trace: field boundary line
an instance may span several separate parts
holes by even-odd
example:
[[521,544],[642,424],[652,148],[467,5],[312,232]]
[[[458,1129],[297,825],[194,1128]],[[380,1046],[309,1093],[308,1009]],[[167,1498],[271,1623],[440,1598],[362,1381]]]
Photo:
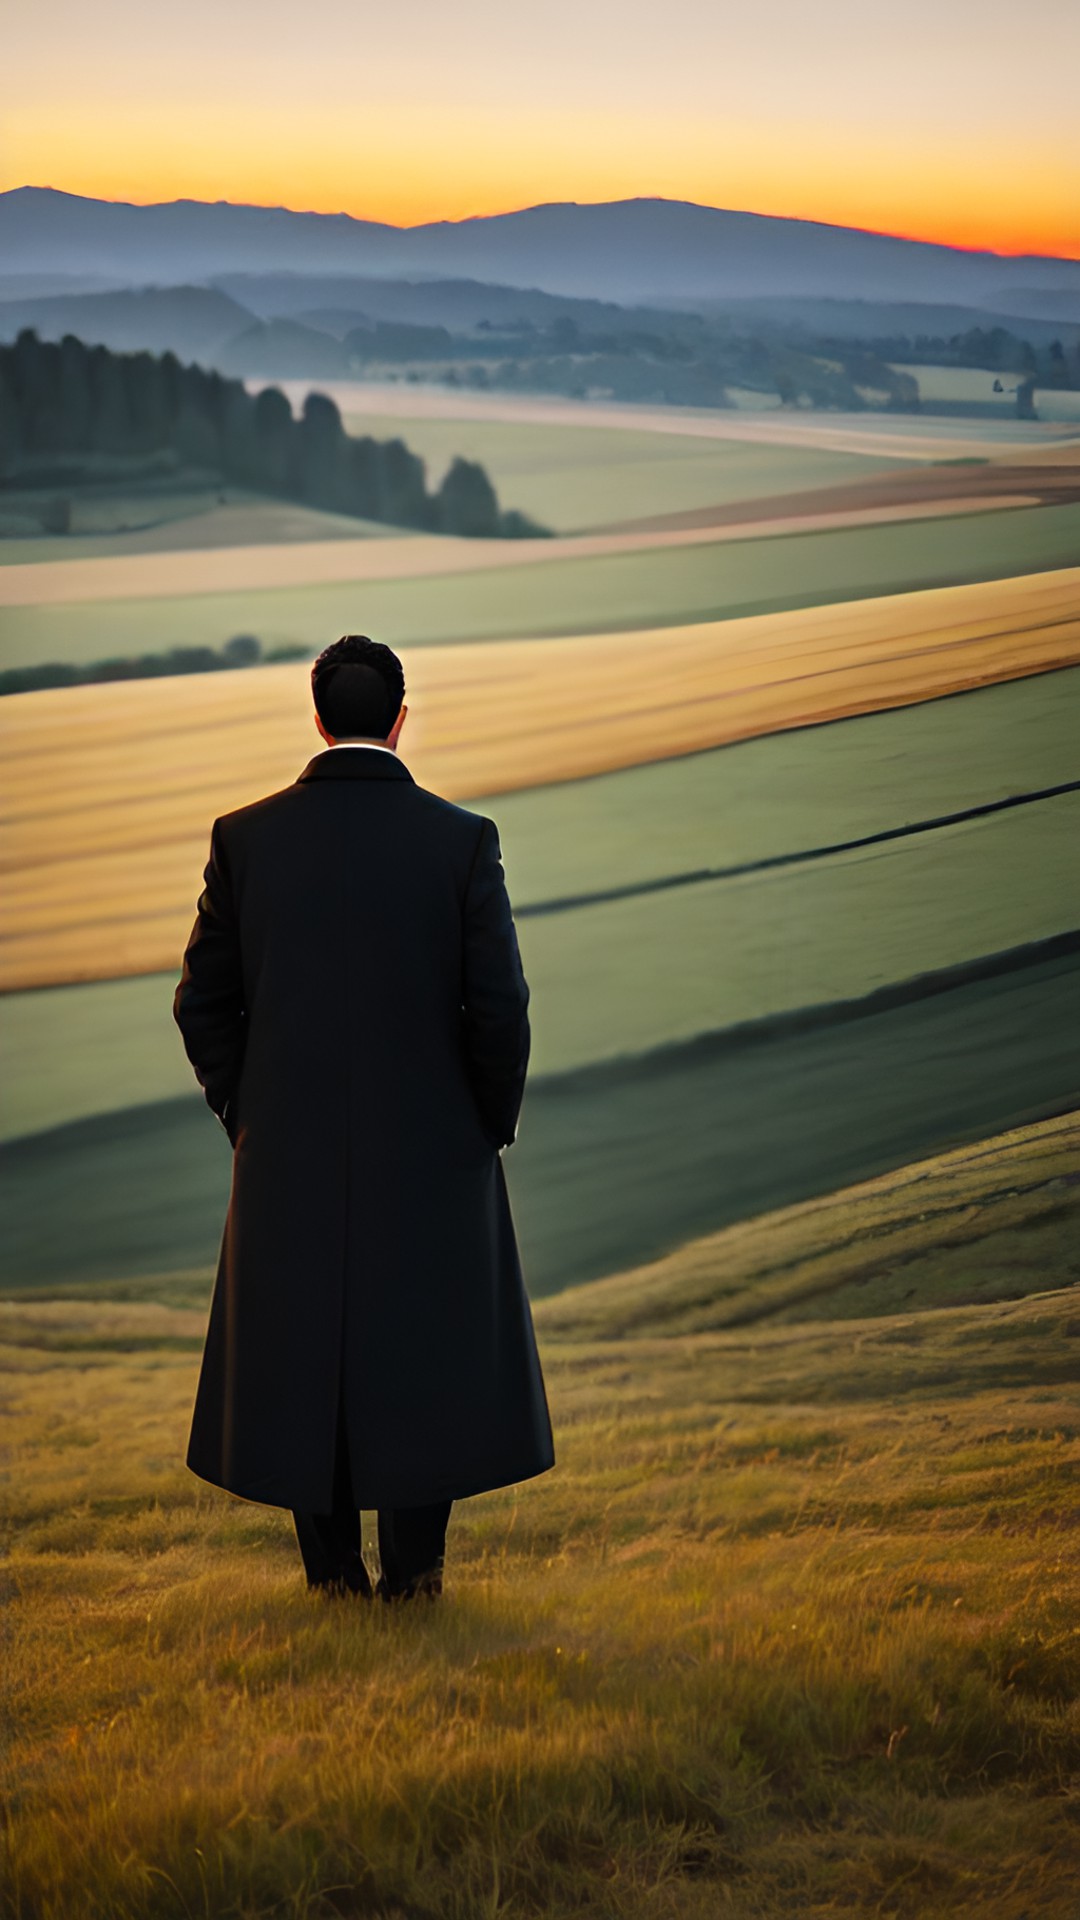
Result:
[[741,877],[770,870],[795,866],[945,828],[1018,807],[1054,799],[1080,790],[1080,779],[980,804],[950,813],[826,845],[774,855],[724,867],[695,869],[627,884],[615,888],[533,902],[515,908],[515,918],[537,917],[703,883]]

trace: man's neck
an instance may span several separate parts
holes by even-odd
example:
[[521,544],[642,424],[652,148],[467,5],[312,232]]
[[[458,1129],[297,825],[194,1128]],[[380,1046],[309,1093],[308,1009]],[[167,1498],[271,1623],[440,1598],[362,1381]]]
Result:
[[367,747],[395,754],[395,749],[388,747],[382,742],[366,739],[354,739],[350,740],[337,740],[327,743],[326,751],[346,747]]

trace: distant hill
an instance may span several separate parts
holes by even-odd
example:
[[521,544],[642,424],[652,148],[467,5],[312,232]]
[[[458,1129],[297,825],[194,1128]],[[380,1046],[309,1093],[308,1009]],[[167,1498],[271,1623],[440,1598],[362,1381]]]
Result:
[[349,360],[338,339],[323,330],[285,318],[265,322],[255,321],[214,354],[214,363],[223,373],[276,380],[295,378],[347,378],[350,371]]
[[934,335],[946,338],[980,327],[1000,326],[1036,346],[1048,345],[1055,338],[1069,343],[1080,336],[1080,295],[1062,294],[1062,306],[1077,309],[1076,321],[1048,319],[1023,312],[1020,295],[1014,308],[1004,303],[995,308],[903,300],[884,301],[790,296],[757,297],[697,303],[697,310],[709,316],[728,318],[739,330],[754,331],[762,322],[788,332],[796,328],[816,337],[867,340],[888,335]]
[[32,328],[42,339],[59,340],[68,332],[90,344],[105,345],[115,352],[171,350],[184,360],[214,361],[225,344],[258,324],[256,316],[222,290],[186,285],[95,293],[81,293],[34,297],[0,303],[0,340],[12,341],[23,328]]
[[84,198],[47,188],[25,187],[0,195],[0,248],[8,273],[106,274],[129,281],[196,280],[237,272],[347,273],[383,277],[415,274],[486,280],[558,293],[632,302],[790,294],[986,305],[1013,287],[1074,294],[1080,289],[1080,261],[967,251],[849,228],[651,198],[594,205],[550,204],[496,216],[402,228],[352,218],[269,208],[183,201],[145,207]]
[[296,274],[237,274],[216,275],[212,283],[264,318],[284,316],[302,318],[343,334],[354,326],[382,319],[441,325],[453,331],[469,330],[484,322],[501,327],[528,323],[540,327],[568,314],[581,326],[607,329],[640,325],[643,310],[651,316],[658,310],[620,306],[614,302],[547,293],[541,290],[472,279],[413,278]]
[[1002,313],[1012,317],[1040,317],[1052,325],[1062,321],[1080,327],[1080,289],[1072,288],[1065,290],[1053,287],[1019,287],[999,289],[999,305]]

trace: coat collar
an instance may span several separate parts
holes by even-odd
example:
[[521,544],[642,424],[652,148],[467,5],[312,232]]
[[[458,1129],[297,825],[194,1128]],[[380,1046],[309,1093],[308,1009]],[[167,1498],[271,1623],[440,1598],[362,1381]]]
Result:
[[329,778],[350,779],[388,779],[414,781],[410,771],[395,755],[358,747],[352,750],[324,750],[316,754],[307,764],[297,778],[301,781]]

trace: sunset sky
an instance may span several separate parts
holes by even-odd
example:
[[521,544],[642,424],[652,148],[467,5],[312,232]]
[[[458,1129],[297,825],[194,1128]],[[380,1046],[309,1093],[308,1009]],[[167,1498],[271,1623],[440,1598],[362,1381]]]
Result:
[[647,194],[846,224],[1003,251],[1080,255],[1080,139],[1076,101],[1080,54],[1080,4],[1071,0],[917,0],[889,7],[860,0],[768,0],[728,7],[713,0],[670,0],[661,8],[628,0],[545,0],[544,7],[407,0],[398,9],[343,0],[212,0],[165,9],[148,0],[59,1],[9,15],[5,30],[5,103],[0,131],[0,188],[34,183],[118,200],[225,199],[339,212],[408,225],[562,199],[596,201]]

